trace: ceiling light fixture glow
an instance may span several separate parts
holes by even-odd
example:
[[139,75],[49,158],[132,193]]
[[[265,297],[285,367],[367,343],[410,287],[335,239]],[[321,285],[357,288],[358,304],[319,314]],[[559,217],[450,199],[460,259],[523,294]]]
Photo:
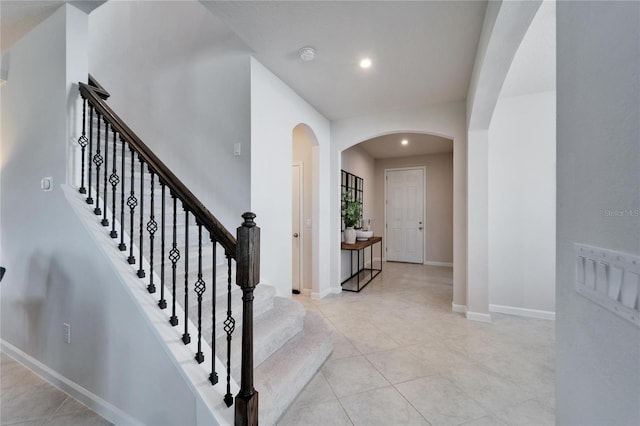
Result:
[[409,143],[407,139],[403,139],[401,142],[402,145],[408,145],[408,143]]
[[314,59],[315,57],[315,50],[313,47],[307,46],[299,49],[298,53],[301,60],[306,61],[310,61]]
[[359,62],[360,67],[365,69],[371,67],[372,63],[371,59],[369,58],[364,58]]

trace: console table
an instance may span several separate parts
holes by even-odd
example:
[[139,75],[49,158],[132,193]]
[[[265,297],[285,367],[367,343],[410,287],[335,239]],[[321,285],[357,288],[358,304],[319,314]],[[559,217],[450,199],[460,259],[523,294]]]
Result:
[[[346,291],[359,292],[375,278],[382,270],[382,237],[376,237],[374,236],[365,241],[357,241],[353,244],[341,243],[341,250],[350,250],[350,270],[351,276],[346,279],[341,283],[342,289]],[[373,247],[376,243],[380,243],[380,269],[374,268],[373,261]],[[370,267],[365,267],[365,260],[364,251],[368,246],[370,249],[370,256],[371,262]],[[357,271],[353,273],[353,254],[354,250],[357,254]],[[351,285],[344,286],[345,284],[355,278],[355,288]],[[362,254],[362,267],[360,267],[361,252]]]

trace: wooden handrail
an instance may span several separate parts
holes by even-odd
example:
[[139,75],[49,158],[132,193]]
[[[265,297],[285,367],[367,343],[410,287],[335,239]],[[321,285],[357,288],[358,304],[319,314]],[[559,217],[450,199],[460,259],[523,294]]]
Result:
[[88,84],[80,82],[79,87],[82,95],[110,124],[133,148],[153,172],[159,177],[160,181],[168,186],[172,194],[181,200],[184,207],[190,211],[196,218],[197,222],[203,225],[222,246],[225,250],[226,254],[236,260],[236,239],[196,197],[142,141],[106,103],[105,99],[110,96],[108,92],[98,84],[96,80],[90,76]]

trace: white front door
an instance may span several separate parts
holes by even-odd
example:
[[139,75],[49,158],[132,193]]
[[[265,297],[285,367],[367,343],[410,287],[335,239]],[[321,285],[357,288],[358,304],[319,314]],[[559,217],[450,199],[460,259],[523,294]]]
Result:
[[302,217],[301,211],[302,205],[302,164],[293,164],[292,169],[292,288],[293,292],[299,293],[301,289],[301,275],[302,271],[301,262],[302,258],[301,253],[302,243],[300,218]]
[[415,263],[423,263],[424,250],[424,168],[415,169],[386,170],[386,233],[387,261],[393,261]]

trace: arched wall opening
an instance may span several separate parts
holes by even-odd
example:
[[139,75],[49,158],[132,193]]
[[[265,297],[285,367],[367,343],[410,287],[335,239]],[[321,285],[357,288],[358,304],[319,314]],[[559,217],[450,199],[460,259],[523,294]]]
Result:
[[[374,235],[383,237],[382,261],[387,259],[390,231],[386,225],[387,219],[387,201],[392,195],[387,188],[386,174],[391,171],[400,172],[412,170],[422,176],[423,191],[419,194],[420,204],[415,206],[418,217],[414,223],[405,223],[411,236],[419,236],[414,242],[416,250],[403,259],[397,257],[394,260],[438,266],[453,266],[453,140],[424,132],[391,132],[368,139],[343,150],[341,154],[341,168],[364,179],[363,208],[363,220],[371,225]],[[349,253],[345,251],[341,255],[341,279],[349,277]],[[373,258],[378,261],[379,254]]]
[[452,310],[461,311],[466,303],[466,220],[467,216],[466,203],[466,173],[467,151],[466,110],[464,102],[454,102],[414,109],[393,111],[369,116],[337,121],[332,123],[331,170],[331,197],[330,201],[331,231],[331,292],[340,292],[341,264],[341,253],[339,246],[341,238],[340,226],[340,171],[342,167],[342,151],[369,139],[386,135],[400,133],[412,133],[433,135],[443,137],[453,141],[453,259],[454,269]]
[[[301,123],[293,127],[292,134],[292,228],[292,290],[297,290],[301,293],[308,296],[318,291],[318,214],[318,140],[312,129],[307,124]],[[298,182],[293,181],[298,178]]]

